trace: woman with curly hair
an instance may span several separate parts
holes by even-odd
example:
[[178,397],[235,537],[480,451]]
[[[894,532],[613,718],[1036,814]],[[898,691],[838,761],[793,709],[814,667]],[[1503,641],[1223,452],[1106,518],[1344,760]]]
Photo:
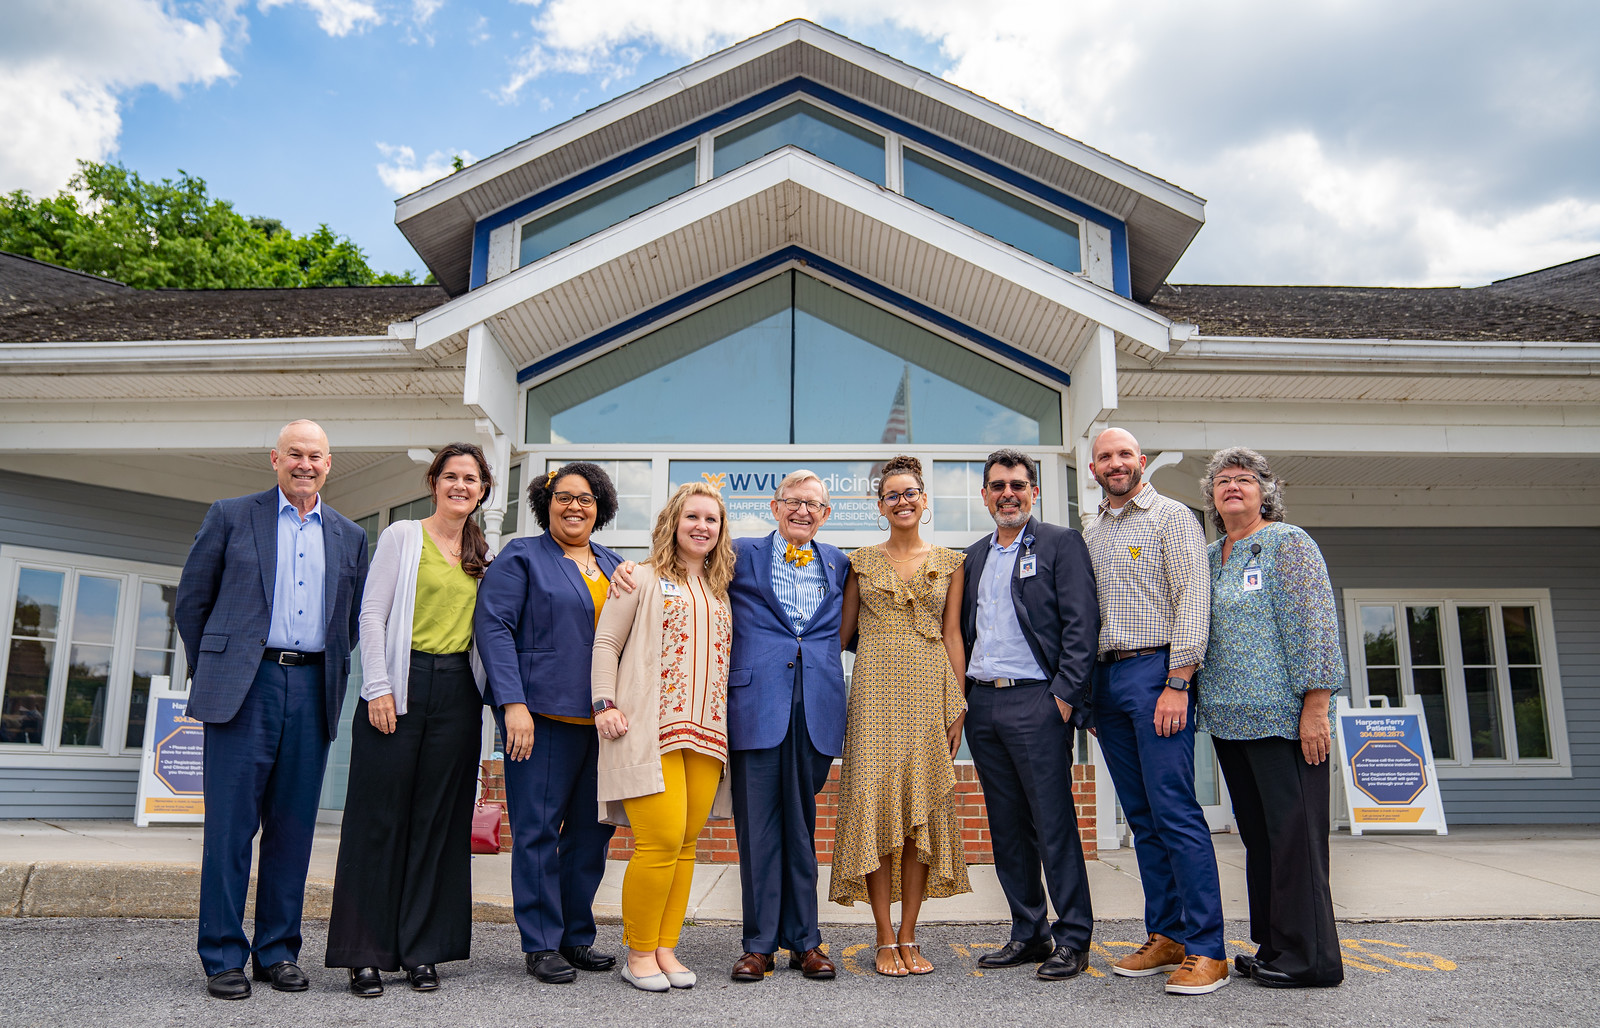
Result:
[[[971,892],[960,834],[952,808],[955,783],[953,756],[959,745],[966,708],[963,690],[965,659],[960,623],[964,554],[925,542],[918,531],[929,510],[920,460],[898,455],[883,465],[878,504],[890,534],[886,542],[854,551],[844,591],[842,638],[847,645],[859,624],[860,636],[850,689],[830,898],[847,906],[864,897],[871,904],[877,931],[876,971],[891,978],[935,970],[920,950],[915,933],[922,900]],[[892,926],[890,905],[900,901],[902,922],[897,933]]]
[[605,971],[615,966],[615,957],[593,950],[596,929],[592,908],[613,829],[595,818],[597,742],[588,687],[595,628],[620,556],[590,537],[611,522],[618,508],[617,492],[607,473],[594,463],[572,462],[535,479],[526,493],[542,535],[509,540],[483,581],[475,622],[489,693],[504,742],[506,795],[512,831],[512,891],[527,973],[546,983],[573,982],[578,970]]
[[592,698],[600,744],[598,797],[603,821],[632,826],[635,847],[624,878],[621,901],[628,953],[621,977],[640,990],[656,992],[693,987],[697,978],[675,956],[694,871],[696,841],[708,817],[732,816],[728,778],[727,689],[733,625],[727,590],[734,574],[735,554],[726,530],[726,508],[718,490],[703,482],[681,485],[655,519],[650,560],[633,575],[638,588],[608,601],[596,632],[592,676]]

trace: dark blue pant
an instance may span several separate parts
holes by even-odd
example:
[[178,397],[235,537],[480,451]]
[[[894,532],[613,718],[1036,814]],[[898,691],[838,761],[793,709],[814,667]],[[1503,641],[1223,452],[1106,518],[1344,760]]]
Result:
[[800,954],[820,945],[817,887],[818,871],[815,850],[816,795],[825,786],[833,758],[815,749],[807,727],[800,663],[797,659],[789,732],[778,747],[730,752],[731,788],[741,877],[744,951],[769,955],[781,947]]
[[[304,890],[329,744],[322,665],[286,667],[263,661],[238,713],[230,722],[205,724],[204,765],[205,818],[197,949],[207,975],[243,966],[252,952],[263,967],[299,957]],[[261,835],[253,945],[244,935],[243,918],[252,858],[252,842],[259,828]]]
[[[967,739],[983,790],[992,838],[996,875],[1006,896],[1012,919],[1011,940],[1028,944],[1050,939],[1055,946],[1087,951],[1092,933],[1093,917],[1072,789],[1074,728],[1064,722],[1046,684],[999,689],[975,684],[968,694]],[[1047,920],[1046,889],[1058,915],[1053,924]]]
[[[597,771],[598,735],[593,725],[567,723],[536,715],[534,745],[526,761],[504,761],[505,785],[513,839],[512,880],[515,916],[525,953],[593,944],[596,932],[592,903],[605,870],[606,852],[615,827],[597,820]],[[497,713],[502,739],[505,734],[503,714]]]
[[1214,846],[1194,788],[1193,691],[1184,728],[1177,735],[1161,737],[1154,730],[1154,710],[1167,676],[1167,650],[1096,666],[1093,722],[1121,804],[1133,833],[1145,900],[1145,929],[1182,943],[1189,954],[1225,960],[1220,892]]

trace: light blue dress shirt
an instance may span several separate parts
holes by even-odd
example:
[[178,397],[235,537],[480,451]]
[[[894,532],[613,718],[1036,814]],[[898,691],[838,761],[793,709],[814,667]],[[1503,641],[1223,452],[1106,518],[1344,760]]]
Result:
[[803,547],[811,551],[813,559],[803,568],[784,560],[789,542],[780,534],[775,531],[772,535],[772,576],[774,592],[790,621],[798,637],[815,614],[826,590],[827,578],[820,554],[812,544]]
[[320,494],[314,508],[304,521],[280,488],[277,522],[276,574],[267,647],[312,653],[324,651],[327,620],[325,612],[325,552]]
[[969,677],[979,681],[993,681],[1000,678],[1043,680],[1050,677],[1040,668],[1022,632],[1011,591],[1016,563],[1023,546],[1024,533],[1020,533],[1010,546],[1000,547],[992,534],[989,555],[980,577],[973,653],[966,672]]

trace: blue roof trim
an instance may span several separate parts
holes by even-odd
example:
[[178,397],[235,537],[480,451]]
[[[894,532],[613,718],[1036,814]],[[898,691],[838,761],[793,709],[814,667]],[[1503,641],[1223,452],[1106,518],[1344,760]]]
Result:
[[1109,229],[1112,239],[1114,292],[1131,298],[1131,275],[1125,222],[1003,165],[862,102],[803,77],[796,77],[720,110],[567,179],[478,221],[475,226],[469,289],[486,284],[489,235],[495,229],[688,142],[706,133],[795,93],[807,95],[834,106],[884,130],[894,132],[919,145],[963,163],[1009,185]]
[[838,264],[798,246],[788,246],[760,258],[563,349],[518,371],[517,382],[523,383],[678,312],[743,281],[747,281],[790,262],[799,261],[886,304],[924,320],[1064,386],[1071,385],[1068,372],[1023,351]]

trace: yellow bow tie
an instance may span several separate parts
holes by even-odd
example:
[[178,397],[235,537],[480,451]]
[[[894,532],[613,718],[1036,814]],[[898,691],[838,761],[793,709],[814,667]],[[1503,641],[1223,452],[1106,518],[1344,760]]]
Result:
[[794,564],[802,568],[808,565],[815,556],[810,549],[800,549],[789,543],[786,548],[785,559],[786,563]]

